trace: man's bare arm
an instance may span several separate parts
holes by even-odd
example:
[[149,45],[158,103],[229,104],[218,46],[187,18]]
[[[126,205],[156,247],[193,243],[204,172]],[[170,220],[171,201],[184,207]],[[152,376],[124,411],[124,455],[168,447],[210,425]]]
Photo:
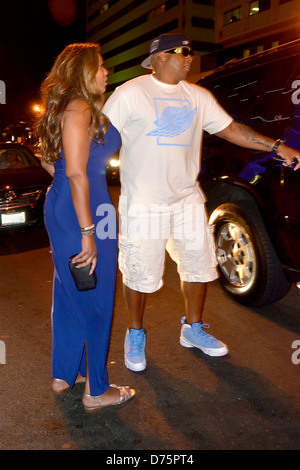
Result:
[[[250,127],[240,123],[233,121],[230,125],[220,132],[216,133],[217,136],[237,145],[242,147],[265,151],[272,151],[276,141],[260,134]],[[287,146],[282,142],[278,147],[276,153],[286,161],[282,165],[289,166],[296,164],[294,170],[300,169],[300,152]]]

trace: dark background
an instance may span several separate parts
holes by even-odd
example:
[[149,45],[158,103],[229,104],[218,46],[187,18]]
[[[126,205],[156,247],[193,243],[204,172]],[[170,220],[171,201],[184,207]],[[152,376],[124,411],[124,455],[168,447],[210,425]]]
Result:
[[67,45],[74,42],[85,42],[85,0],[16,0],[12,1],[6,0],[0,5],[0,79],[6,83],[6,104],[0,104],[0,126],[12,124],[21,120],[28,121],[33,118],[32,104],[39,100],[40,85],[45,76],[52,66],[56,57],[63,49]]

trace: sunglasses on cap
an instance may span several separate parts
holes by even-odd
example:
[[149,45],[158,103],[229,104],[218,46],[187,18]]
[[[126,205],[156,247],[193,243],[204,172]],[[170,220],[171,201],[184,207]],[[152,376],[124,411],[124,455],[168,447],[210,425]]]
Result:
[[192,49],[187,47],[179,47],[165,51],[166,53],[175,54],[180,54],[186,57],[189,55],[194,56],[194,53]]

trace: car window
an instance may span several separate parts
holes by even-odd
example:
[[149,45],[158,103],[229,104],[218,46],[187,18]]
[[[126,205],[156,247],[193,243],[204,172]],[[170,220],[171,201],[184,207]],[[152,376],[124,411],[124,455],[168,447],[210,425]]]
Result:
[[16,170],[31,167],[39,166],[38,162],[26,149],[20,148],[21,149],[15,148],[5,148],[0,150],[0,170]]
[[238,71],[228,72],[225,68],[223,76],[216,78],[208,77],[207,81],[203,80],[200,84],[212,91],[220,103],[237,121],[242,122],[254,128],[261,133],[267,135],[276,135],[277,129],[282,126],[282,121],[286,121],[292,117],[293,111],[293,104],[291,98],[293,91],[292,87],[299,76],[300,68],[298,57],[292,55],[278,60],[274,60],[264,64],[258,64],[250,68],[246,67]]

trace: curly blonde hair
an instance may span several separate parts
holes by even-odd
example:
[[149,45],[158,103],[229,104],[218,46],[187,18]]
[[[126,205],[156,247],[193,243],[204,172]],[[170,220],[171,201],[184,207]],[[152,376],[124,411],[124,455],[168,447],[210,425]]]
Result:
[[105,134],[108,128],[108,118],[101,112],[104,102],[104,95],[98,89],[95,78],[99,65],[100,46],[96,43],[75,43],[67,46],[60,54],[57,58],[51,70],[41,85],[41,92],[42,106],[44,111],[36,125],[36,135],[41,138],[42,159],[48,163],[53,163],[60,159],[60,153],[62,149],[62,141],[61,124],[62,116],[68,105],[72,101],[76,99],[84,99],[91,106],[91,119],[90,128],[95,130],[93,137],[98,141],[103,142]]

